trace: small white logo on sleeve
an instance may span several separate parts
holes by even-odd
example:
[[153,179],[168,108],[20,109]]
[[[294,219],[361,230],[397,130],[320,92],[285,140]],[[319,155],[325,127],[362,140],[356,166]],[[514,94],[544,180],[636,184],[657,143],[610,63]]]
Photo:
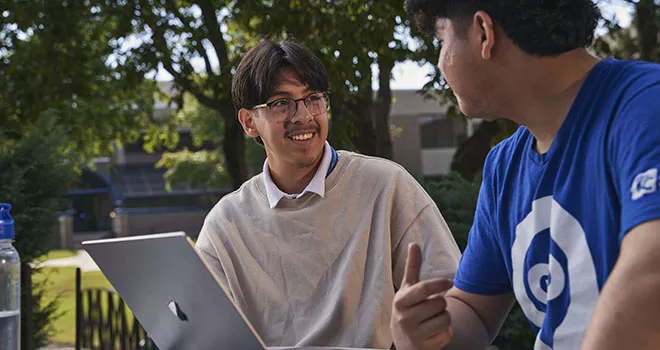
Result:
[[642,197],[647,194],[655,192],[657,188],[658,176],[658,168],[653,168],[639,174],[634,178],[631,189],[632,195],[632,199],[636,200]]

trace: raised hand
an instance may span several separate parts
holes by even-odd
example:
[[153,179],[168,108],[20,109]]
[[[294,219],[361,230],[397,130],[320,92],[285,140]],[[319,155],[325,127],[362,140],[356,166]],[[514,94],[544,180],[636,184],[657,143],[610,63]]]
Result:
[[448,344],[452,337],[451,318],[446,309],[447,303],[443,295],[453,284],[451,280],[444,278],[435,278],[419,282],[422,259],[421,248],[415,243],[411,243],[408,248],[408,254],[402,283],[401,287],[394,297],[392,309],[392,315],[390,326],[397,350],[422,350],[441,349]]

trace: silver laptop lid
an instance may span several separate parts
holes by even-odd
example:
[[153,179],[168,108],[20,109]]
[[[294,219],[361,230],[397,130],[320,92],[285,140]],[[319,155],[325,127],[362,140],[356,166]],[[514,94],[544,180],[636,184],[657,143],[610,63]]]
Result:
[[265,345],[240,311],[234,304],[226,292],[198,255],[191,240],[182,232],[89,241],[83,242],[83,246],[89,253],[153,340],[161,350],[174,349],[180,350],[227,349],[264,350]]

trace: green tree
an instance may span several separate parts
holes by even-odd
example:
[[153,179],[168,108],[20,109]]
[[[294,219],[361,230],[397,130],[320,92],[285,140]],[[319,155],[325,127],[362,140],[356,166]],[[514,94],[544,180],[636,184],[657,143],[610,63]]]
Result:
[[[161,67],[172,76],[174,84],[173,98],[181,107],[185,101],[185,94],[193,96],[202,105],[215,112],[205,122],[215,130],[222,127],[222,138],[209,141],[221,149],[224,160],[224,166],[233,186],[237,188],[246,180],[248,174],[245,162],[245,145],[243,131],[237,119],[230,98],[232,71],[239,55],[222,31],[231,17],[225,9],[227,4],[223,1],[205,0],[189,1],[127,0],[125,1],[104,1],[99,11],[128,32],[113,40],[132,43],[127,49],[115,52],[120,59],[134,60],[147,71],[156,71]],[[201,62],[201,67],[196,69],[194,61]]]
[[622,27],[617,18],[606,18],[604,24],[606,30],[605,34],[597,37],[594,43],[593,50],[596,54],[602,57],[612,56],[621,59],[634,59],[647,61],[660,62],[660,37],[658,33],[660,30],[660,4],[652,0],[641,0],[637,1],[625,0],[620,0],[621,3],[626,3],[630,6],[632,13],[632,24],[628,27]]
[[[230,100],[230,87],[233,72],[242,54],[262,37],[282,38],[290,35],[303,42],[321,58],[329,71],[332,89],[331,104],[332,133],[329,140],[337,146],[388,158],[392,156],[389,116],[393,96],[389,85],[393,65],[414,55],[414,40],[409,40],[407,33],[409,24],[403,11],[403,0],[393,2],[344,0],[331,2],[318,0],[310,1],[214,1],[210,0],[180,1],[130,0],[119,2],[105,2],[100,12],[117,20],[121,27],[131,27],[132,48],[120,54],[131,57],[153,70],[161,67],[172,76],[176,88],[174,98],[180,105],[186,102],[185,94],[193,96],[203,107],[215,111],[186,124],[201,123],[221,132],[221,137],[206,140],[220,149],[212,159],[221,159],[233,186],[238,188],[250,173],[245,163],[246,145],[242,128],[238,122]],[[377,92],[372,89],[373,68],[377,68],[377,77],[380,87]],[[162,165],[175,166],[174,158]]]
[[51,247],[57,221],[57,212],[62,209],[63,196],[66,192],[66,181],[70,177],[73,166],[72,152],[67,147],[67,138],[62,128],[57,126],[53,112],[47,112],[37,121],[35,126],[20,139],[7,141],[1,132],[0,137],[5,141],[0,143],[0,201],[13,204],[12,212],[15,222],[16,237],[15,244],[21,258],[21,337],[22,349],[32,350],[46,345],[51,332],[50,321],[57,317],[56,308],[56,301],[47,303],[42,299],[45,283],[33,288],[32,280],[33,270],[30,264],[37,257],[47,252]]
[[49,331],[49,320],[55,316],[54,303],[43,303],[42,296],[45,284],[32,289],[32,272],[29,262],[50,249],[58,211],[63,209],[61,201],[66,190],[67,181],[74,175],[68,170],[80,166],[94,156],[111,154],[113,142],[130,142],[137,139],[142,132],[160,135],[163,126],[151,117],[157,89],[154,82],[144,80],[145,71],[131,58],[118,58],[114,53],[120,43],[112,41],[123,29],[100,13],[91,1],[5,0],[0,11],[0,143],[0,194],[3,200],[13,204],[17,231],[16,244],[22,259],[22,345],[24,349],[34,349],[45,344]]
[[[222,150],[216,146],[222,144],[224,139],[224,121],[217,111],[199,103],[191,94],[184,94],[182,106],[174,116],[176,125],[181,128],[186,128],[190,130],[192,138],[194,150],[186,148],[182,150],[165,152],[155,167],[167,169],[165,176],[168,191],[172,186],[182,183],[186,183],[193,187],[205,190],[224,188],[230,180]],[[261,167],[265,158],[265,149],[251,139],[245,139],[245,158],[247,175],[252,176],[261,171]],[[151,152],[152,145],[148,145],[147,150]],[[209,198],[210,201],[218,199]]]
[[47,110],[57,110],[59,126],[64,127],[70,141],[76,145],[81,161],[94,156],[111,154],[114,141],[135,141],[142,131],[156,133],[159,127],[157,121],[153,119],[153,106],[157,88],[155,83],[144,79],[145,71],[141,65],[129,57],[118,58],[114,54],[115,48],[122,45],[113,39],[123,31],[116,22],[104,17],[90,1],[59,1],[37,0],[33,1],[9,0],[3,2],[0,25],[0,87],[0,127],[6,138],[17,139]]
[[[185,94],[192,95],[202,106],[216,112],[205,114],[208,119],[198,118],[194,121],[221,131],[222,137],[206,140],[219,147],[223,156],[223,164],[234,188],[246,181],[249,172],[245,162],[245,145],[243,133],[230,100],[230,86],[233,72],[242,54],[262,37],[282,38],[288,33],[302,41],[324,61],[330,73],[332,92],[332,126],[331,141],[338,146],[390,158],[392,154],[389,119],[392,95],[389,83],[394,64],[405,59],[412,52],[403,33],[408,25],[403,9],[403,1],[388,2],[376,1],[288,1],[214,1],[210,0],[180,1],[131,0],[119,2],[106,1],[101,7],[101,13],[116,19],[120,27],[130,27],[132,42],[132,48],[120,54],[131,57],[153,70],[161,67],[172,76],[176,89],[174,99],[181,104],[185,102]],[[377,66],[380,88],[377,93],[372,88],[372,66]],[[174,166],[172,156],[164,165]]]

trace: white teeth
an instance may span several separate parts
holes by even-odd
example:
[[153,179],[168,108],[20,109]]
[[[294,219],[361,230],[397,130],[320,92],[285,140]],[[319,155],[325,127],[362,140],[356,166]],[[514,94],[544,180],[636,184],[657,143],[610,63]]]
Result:
[[291,137],[293,140],[302,141],[308,140],[312,138],[313,137],[313,133],[309,133],[305,134],[295,135]]

